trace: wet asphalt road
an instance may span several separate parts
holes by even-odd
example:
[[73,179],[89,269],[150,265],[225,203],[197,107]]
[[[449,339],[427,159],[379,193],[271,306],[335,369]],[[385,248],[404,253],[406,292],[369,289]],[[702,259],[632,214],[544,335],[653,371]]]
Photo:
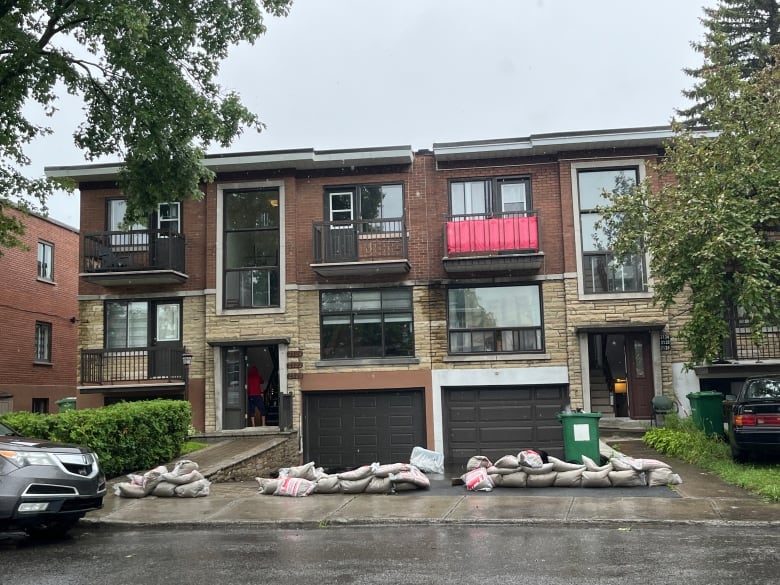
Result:
[[530,583],[542,585],[563,584],[639,584],[730,585],[734,583],[777,584],[777,568],[780,564],[780,530],[775,526],[732,526],[707,525],[555,527],[535,526],[461,526],[329,527],[307,530],[218,528],[186,530],[146,528],[138,530],[80,526],[65,541],[45,543],[14,535],[0,535],[0,582],[4,585],[73,585],[103,583],[111,585],[250,584],[276,583],[446,585]]

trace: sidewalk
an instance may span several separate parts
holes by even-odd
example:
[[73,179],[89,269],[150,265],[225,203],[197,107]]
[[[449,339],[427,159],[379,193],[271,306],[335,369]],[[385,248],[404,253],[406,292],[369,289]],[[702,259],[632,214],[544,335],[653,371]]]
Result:
[[110,487],[102,510],[89,513],[82,523],[122,526],[176,526],[180,527],[241,525],[256,525],[264,527],[313,528],[329,525],[466,524],[618,523],[624,525],[644,523],[780,523],[780,504],[770,504],[699,469],[680,461],[663,457],[646,447],[642,440],[630,439],[609,442],[619,444],[620,451],[629,456],[664,460],[683,478],[683,484],[675,487],[587,488],[497,488],[490,492],[467,492],[463,486],[452,486],[449,477],[431,475],[432,489],[403,492],[390,495],[348,494],[313,494],[302,499],[258,494],[256,482],[212,483],[209,496],[198,498],[173,498],[147,497],[140,499],[119,498],[113,495]]

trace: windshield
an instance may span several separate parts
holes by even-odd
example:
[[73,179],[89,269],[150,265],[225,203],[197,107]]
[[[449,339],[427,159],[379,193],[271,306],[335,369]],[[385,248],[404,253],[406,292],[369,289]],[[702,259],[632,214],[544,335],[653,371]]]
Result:
[[16,435],[17,433],[12,429],[6,425],[1,422],[0,423],[0,436],[7,435]]
[[761,378],[763,379],[749,380],[745,393],[745,399],[780,399],[780,378]]

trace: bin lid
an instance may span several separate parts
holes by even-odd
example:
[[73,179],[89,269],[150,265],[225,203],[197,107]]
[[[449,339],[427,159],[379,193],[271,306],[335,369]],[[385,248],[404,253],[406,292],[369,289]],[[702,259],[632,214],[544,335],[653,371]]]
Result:
[[588,412],[590,413],[582,412],[559,412],[557,416],[559,420],[566,418],[599,418],[602,416],[602,412]]
[[690,393],[685,396],[689,399],[692,397],[697,398],[719,397],[723,398],[723,393],[716,391],[702,391],[700,392]]

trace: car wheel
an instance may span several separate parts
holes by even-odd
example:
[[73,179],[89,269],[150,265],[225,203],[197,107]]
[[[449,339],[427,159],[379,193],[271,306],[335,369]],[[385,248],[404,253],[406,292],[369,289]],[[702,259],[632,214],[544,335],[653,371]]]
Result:
[[78,520],[56,520],[25,528],[25,532],[31,537],[43,539],[59,539],[64,538],[71,529],[77,524]]
[[732,460],[737,463],[742,463],[747,462],[748,456],[745,450],[739,448],[732,445],[731,448],[731,452]]

